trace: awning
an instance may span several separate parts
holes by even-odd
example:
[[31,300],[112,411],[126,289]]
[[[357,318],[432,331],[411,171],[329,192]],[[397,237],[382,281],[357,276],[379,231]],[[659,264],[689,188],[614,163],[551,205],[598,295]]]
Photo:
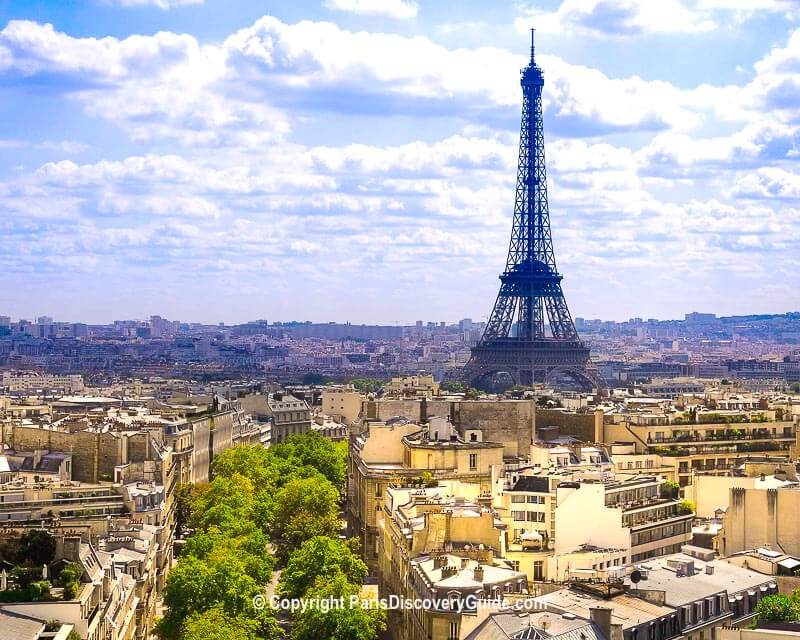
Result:
[[794,569],[800,566],[800,560],[793,558],[787,558],[778,562],[779,566],[789,569]]
[[542,541],[542,536],[536,531],[531,532],[525,532],[520,535],[522,540],[531,540]]

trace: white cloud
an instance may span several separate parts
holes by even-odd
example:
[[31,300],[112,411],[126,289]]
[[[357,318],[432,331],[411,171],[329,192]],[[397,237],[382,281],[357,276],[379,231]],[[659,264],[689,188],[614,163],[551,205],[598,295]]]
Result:
[[409,2],[405,0],[325,0],[324,5],[329,9],[353,13],[359,15],[382,16],[397,19],[408,19],[416,17],[418,12],[418,5],[414,2]]
[[796,204],[800,199],[800,176],[795,172],[788,171],[777,167],[765,167],[742,175],[732,190],[733,195],[737,197],[756,199],[767,199],[790,200]]
[[104,0],[107,2],[125,7],[148,7],[150,6],[165,10],[175,8],[192,5],[199,5],[203,4],[205,0]]
[[516,19],[515,24],[519,30],[526,30],[532,27],[547,33],[573,33],[582,35],[627,37],[653,33],[693,33],[711,31],[715,26],[714,22],[705,14],[688,9],[680,0],[659,0],[655,2],[647,0],[564,0],[554,13],[529,8],[525,15]]
[[563,0],[555,11],[545,11],[531,7],[526,9],[514,22],[519,31],[526,31],[533,27],[546,33],[567,34],[600,37],[631,37],[649,34],[690,33],[709,32],[724,25],[742,23],[760,13],[784,13],[788,19],[795,19],[799,6],[792,0],[754,0],[746,2],[739,0]]
[[[287,23],[266,16],[215,45],[202,44],[191,36],[166,33],[125,38],[76,38],[36,23],[12,22],[0,34],[0,72],[21,85],[39,76],[64,80],[64,95],[94,116],[117,124],[132,140],[159,143],[126,158],[92,147],[92,161],[79,161],[80,142],[37,142],[53,159],[32,172],[24,168],[0,181],[5,213],[0,219],[0,231],[19,252],[0,254],[0,271],[36,273],[43,256],[60,256],[42,267],[54,274],[101,270],[106,273],[169,273],[170,285],[192,286],[179,274],[233,276],[256,300],[291,271],[322,296],[314,302],[336,316],[334,293],[346,282],[388,282],[381,274],[391,274],[392,299],[416,300],[420,284],[448,277],[448,285],[436,304],[462,304],[465,289],[486,305],[496,292],[496,272],[503,265],[514,197],[516,137],[520,96],[518,70],[526,60],[499,47],[447,48],[428,38],[350,31],[328,22]],[[539,60],[545,71],[548,173],[556,249],[568,288],[609,291],[622,302],[630,283],[613,284],[620,273],[633,273],[655,291],[672,277],[714,283],[739,266],[744,251],[755,273],[776,262],[787,280],[799,253],[796,171],[800,101],[795,99],[800,55],[800,30],[754,65],[754,78],[743,85],[683,87],[633,76],[618,78],[544,54]],[[411,125],[404,144],[383,144],[380,134],[353,133],[371,144],[336,144],[355,121],[352,109],[419,122],[431,141],[418,141]],[[341,129],[323,145],[300,144],[316,126]],[[437,137],[431,121],[444,115],[448,133]],[[743,284],[741,294],[762,291]]]
[[[267,16],[229,36],[221,45],[201,45],[191,36],[166,33],[125,38],[74,38],[54,30],[51,25],[14,21],[0,33],[0,46],[9,52],[3,63],[6,72],[31,76],[41,73],[60,74],[68,78],[69,95],[83,103],[89,112],[117,123],[136,140],[175,140],[192,145],[254,149],[286,138],[293,127],[289,111],[341,109],[350,114],[353,106],[368,112],[422,116],[446,113],[481,125],[513,117],[520,99],[517,71],[526,59],[495,47],[449,49],[423,37],[348,31],[328,22],[285,23]],[[794,35],[786,47],[777,48],[756,68],[757,76],[747,87],[706,85],[686,90],[663,81],[644,80],[638,77],[612,78],[594,68],[567,63],[556,56],[540,55],[540,61],[546,72],[545,107],[555,118],[555,134],[595,136],[614,131],[692,130],[712,119],[747,121],[765,110],[792,107],[798,81],[790,69],[800,57],[796,51],[800,36]]]

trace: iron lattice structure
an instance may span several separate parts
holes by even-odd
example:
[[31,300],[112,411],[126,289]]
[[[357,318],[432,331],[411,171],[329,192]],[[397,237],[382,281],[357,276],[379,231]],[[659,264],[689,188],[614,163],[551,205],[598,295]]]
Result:
[[462,378],[475,385],[492,374],[507,373],[519,384],[529,385],[535,382],[553,382],[566,375],[583,388],[600,387],[599,379],[589,360],[589,350],[578,336],[561,287],[562,277],[557,270],[551,234],[547,190],[542,110],[543,73],[535,61],[532,35],[530,64],[520,73],[523,96],[517,179],[512,231],[505,271],[500,275],[501,287],[492,312],[480,342],[472,350],[471,358],[463,372]]

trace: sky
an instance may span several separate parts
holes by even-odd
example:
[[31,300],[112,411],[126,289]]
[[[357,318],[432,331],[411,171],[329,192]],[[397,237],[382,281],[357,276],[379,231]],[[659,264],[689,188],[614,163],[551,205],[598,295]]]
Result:
[[99,322],[156,315],[188,321],[219,322],[310,320],[390,324],[488,317],[507,254],[513,206],[521,95],[518,71],[527,63],[530,27],[536,27],[537,60],[545,73],[544,119],[551,220],[557,263],[573,316],[622,320],[631,317],[676,318],[691,310],[731,314],[780,313],[800,307],[800,0],[568,0],[503,2],[423,0],[89,0],[85,1],[3,0],[0,11],[0,316]]

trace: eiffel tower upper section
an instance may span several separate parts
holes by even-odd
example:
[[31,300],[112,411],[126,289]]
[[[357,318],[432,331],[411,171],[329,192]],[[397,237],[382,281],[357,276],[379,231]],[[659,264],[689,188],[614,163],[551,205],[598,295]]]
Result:
[[500,372],[508,373],[519,384],[550,381],[567,376],[584,388],[599,386],[589,361],[589,351],[579,338],[561,288],[562,277],[557,270],[551,234],[547,189],[542,109],[543,72],[536,62],[534,42],[532,33],[530,62],[521,74],[523,98],[515,201],[511,237],[505,270],[500,276],[501,288],[480,343],[474,348],[463,377],[472,382]]

